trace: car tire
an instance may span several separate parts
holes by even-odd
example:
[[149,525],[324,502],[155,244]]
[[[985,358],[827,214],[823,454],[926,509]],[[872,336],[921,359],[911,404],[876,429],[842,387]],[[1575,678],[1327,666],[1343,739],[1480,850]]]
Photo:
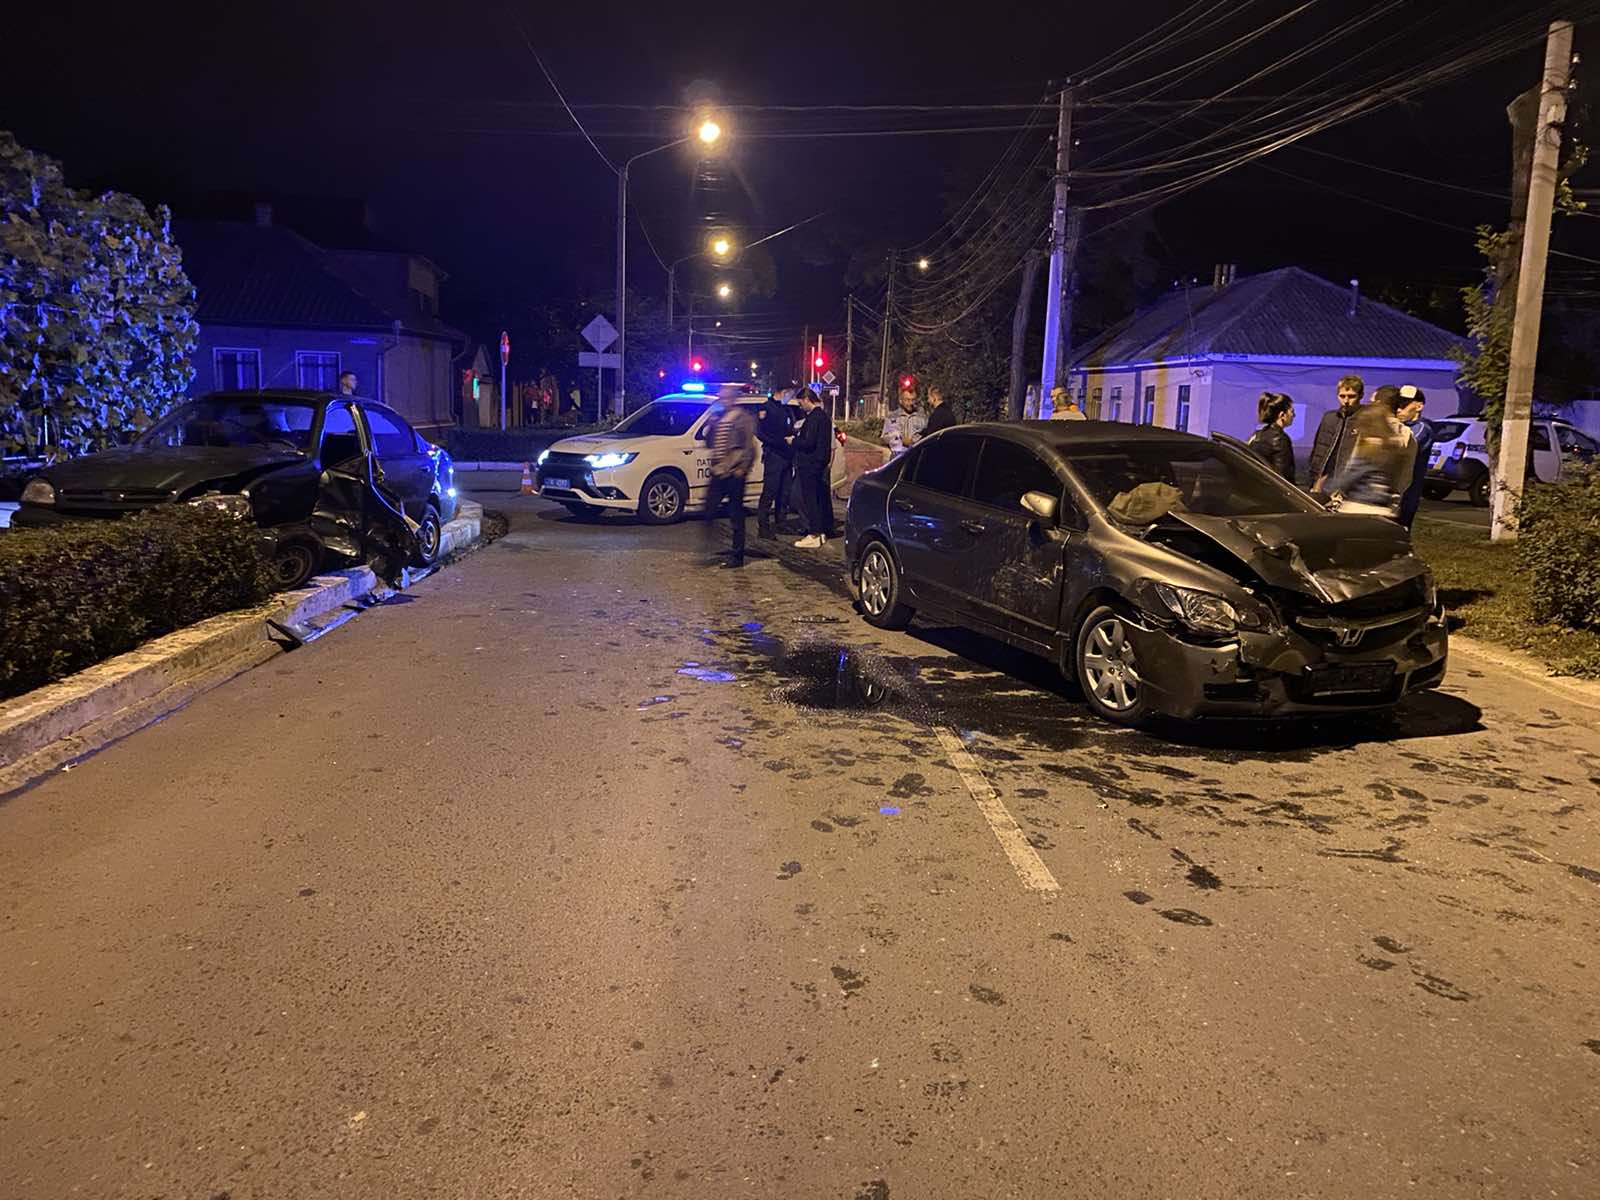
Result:
[[637,515],[645,524],[658,525],[670,524],[683,519],[687,508],[688,496],[688,487],[681,475],[664,470],[653,473],[644,481]]
[[430,501],[426,506],[424,514],[416,531],[417,548],[413,558],[415,565],[427,567],[434,564],[439,558],[442,545],[442,535],[443,523],[437,507]]
[[586,519],[598,516],[601,510],[596,506],[574,501],[562,501],[563,505],[573,517],[580,519]]
[[320,549],[310,540],[293,539],[281,542],[274,548],[270,560],[275,590],[282,592],[296,590],[305,586],[316,573],[321,563]]
[[1422,484],[1422,493],[1428,499],[1436,501],[1447,499],[1456,489],[1454,484],[1447,482],[1430,482]]
[[915,611],[901,601],[902,589],[901,577],[888,546],[879,539],[867,542],[860,557],[856,571],[859,587],[859,601],[862,614],[868,623],[878,628],[896,630],[906,628]]
[[1101,718],[1120,725],[1138,726],[1152,715],[1148,690],[1143,681],[1132,643],[1127,637],[1128,617],[1108,605],[1101,605],[1089,613],[1081,625],[1074,641],[1073,661],[1074,671],[1088,707]]
[[1477,507],[1486,507],[1490,505],[1491,491],[1491,481],[1489,471],[1485,468],[1480,468],[1466,486],[1471,502]]

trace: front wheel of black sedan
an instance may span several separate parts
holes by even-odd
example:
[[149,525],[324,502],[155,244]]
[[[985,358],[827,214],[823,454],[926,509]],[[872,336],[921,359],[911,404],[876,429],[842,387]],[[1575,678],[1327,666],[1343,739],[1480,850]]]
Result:
[[1128,621],[1122,614],[1108,606],[1100,606],[1090,613],[1080,628],[1075,645],[1074,665],[1086,702],[1095,713],[1106,720],[1123,725],[1137,725],[1153,714],[1134,645],[1128,635]]
[[861,556],[858,576],[860,603],[863,615],[870,624],[883,629],[904,629],[910,622],[914,610],[900,601],[902,586],[898,569],[887,547],[880,541],[871,541]]
[[442,520],[436,507],[430,500],[416,532],[416,551],[414,557],[415,564],[419,566],[430,566],[438,559],[442,543]]
[[277,591],[291,591],[304,587],[316,573],[320,563],[320,556],[317,546],[307,541],[292,540],[279,543],[272,552],[271,563],[274,585]]

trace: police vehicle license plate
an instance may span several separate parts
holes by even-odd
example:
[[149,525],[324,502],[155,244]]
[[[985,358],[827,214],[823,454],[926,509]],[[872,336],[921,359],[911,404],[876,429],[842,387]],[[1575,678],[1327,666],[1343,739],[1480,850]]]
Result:
[[563,478],[547,478],[543,481],[545,487],[560,489],[570,489],[570,480]]

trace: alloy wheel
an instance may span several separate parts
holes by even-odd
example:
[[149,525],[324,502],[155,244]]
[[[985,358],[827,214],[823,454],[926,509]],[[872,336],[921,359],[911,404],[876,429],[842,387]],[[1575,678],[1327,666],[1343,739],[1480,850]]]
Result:
[[1135,653],[1122,620],[1115,616],[1107,616],[1098,621],[1089,631],[1084,644],[1083,667],[1088,687],[1102,704],[1115,712],[1126,712],[1138,705],[1141,683]]
[[861,603],[867,614],[874,617],[881,616],[888,607],[891,587],[891,567],[883,551],[877,547],[872,547],[863,559],[861,571],[860,586]]
[[679,508],[679,497],[677,488],[669,481],[663,480],[652,485],[647,493],[646,502],[651,512],[657,519],[665,520],[675,516]]

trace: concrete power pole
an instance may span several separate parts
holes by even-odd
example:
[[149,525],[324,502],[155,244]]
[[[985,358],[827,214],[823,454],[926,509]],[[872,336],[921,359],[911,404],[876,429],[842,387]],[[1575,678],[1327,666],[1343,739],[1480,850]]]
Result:
[[1515,508],[1524,486],[1531,417],[1532,396],[1552,214],[1557,179],[1562,127],[1566,112],[1573,34],[1571,21],[1555,21],[1549,27],[1529,187],[1525,230],[1518,279],[1500,447],[1493,495],[1492,540],[1512,540],[1516,537]]
[[1060,94],[1059,103],[1054,197],[1051,227],[1051,249],[1047,296],[1047,306],[1040,394],[1039,417],[1049,417],[1050,393],[1058,382],[1063,290],[1066,278],[1068,171],[1070,158],[1073,94],[1071,87],[1065,87]]

